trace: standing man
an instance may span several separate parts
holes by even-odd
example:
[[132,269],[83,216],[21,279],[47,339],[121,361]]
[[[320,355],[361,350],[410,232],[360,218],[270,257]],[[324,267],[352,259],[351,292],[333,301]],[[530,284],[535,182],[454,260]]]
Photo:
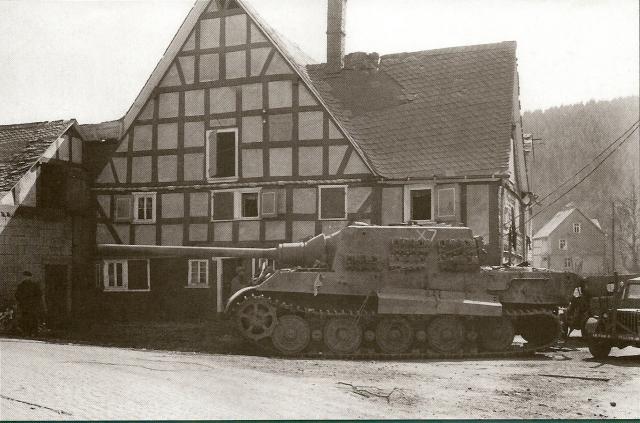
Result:
[[36,335],[38,331],[38,320],[42,298],[42,293],[40,287],[36,282],[32,280],[32,275],[30,271],[23,271],[23,281],[18,285],[15,297],[17,301],[20,321],[20,326],[24,334],[28,336]]
[[231,295],[232,295],[239,290],[250,285],[250,282],[246,275],[245,268],[242,266],[236,266],[236,273],[235,277],[231,280]]

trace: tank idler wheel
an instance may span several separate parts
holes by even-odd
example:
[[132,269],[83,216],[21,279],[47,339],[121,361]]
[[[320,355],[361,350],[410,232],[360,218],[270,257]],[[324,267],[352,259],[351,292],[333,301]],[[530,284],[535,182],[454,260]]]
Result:
[[300,353],[309,345],[311,337],[311,331],[308,323],[301,317],[294,315],[285,315],[278,318],[278,321],[274,329],[271,337],[274,347],[280,352],[286,355],[292,355]]
[[327,322],[324,329],[324,343],[331,352],[338,354],[348,354],[356,352],[361,345],[363,333],[362,329],[359,325],[353,318],[345,317],[334,317]]
[[527,318],[522,322],[520,336],[533,346],[541,346],[555,342],[560,337],[561,331],[561,325],[559,319],[552,315],[538,315]]
[[376,343],[382,352],[390,354],[399,354],[408,351],[413,342],[413,329],[410,323],[405,318],[383,318],[378,324],[376,328]]
[[237,326],[240,332],[245,338],[255,341],[259,341],[272,335],[277,322],[276,308],[265,298],[253,297],[240,304],[236,313],[236,318]]
[[439,316],[432,320],[427,327],[427,339],[431,347],[435,350],[441,353],[451,353],[458,352],[463,346],[465,340],[464,325],[458,318],[449,316]]
[[494,318],[489,318],[481,320],[479,327],[479,342],[482,348],[487,351],[494,352],[505,351],[512,345],[515,334],[514,329],[510,319],[503,317],[498,317]]

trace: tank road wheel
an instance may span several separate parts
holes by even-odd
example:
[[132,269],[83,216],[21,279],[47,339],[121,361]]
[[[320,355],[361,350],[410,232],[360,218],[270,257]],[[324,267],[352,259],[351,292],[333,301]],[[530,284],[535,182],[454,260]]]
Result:
[[556,341],[560,337],[561,331],[561,325],[559,319],[552,315],[537,315],[524,319],[521,325],[520,334],[527,342],[533,346],[540,346],[550,344]]
[[362,341],[362,329],[353,318],[341,317],[336,317],[330,319],[325,326],[324,331],[324,343],[331,352],[338,354],[351,354],[358,350]]
[[311,337],[311,332],[308,323],[301,317],[294,315],[286,315],[278,318],[278,322],[275,327],[271,337],[273,345],[277,350],[286,355],[292,355],[300,353],[309,345]]
[[276,308],[265,298],[253,297],[245,301],[238,306],[238,310],[236,314],[237,325],[240,332],[244,337],[250,340],[257,341],[269,337],[273,332],[277,322]]
[[384,318],[377,324],[376,331],[376,342],[382,352],[390,354],[399,354],[408,351],[413,342],[413,329],[408,321],[403,318]]
[[484,319],[479,322],[479,342],[484,350],[492,352],[497,352],[506,350],[512,345],[515,334],[511,320],[505,317],[498,317],[496,318],[492,318]]
[[444,316],[440,316],[431,321],[427,328],[427,339],[430,346],[435,350],[442,353],[453,353],[459,351],[462,347],[465,341],[464,326],[462,322],[457,317]]

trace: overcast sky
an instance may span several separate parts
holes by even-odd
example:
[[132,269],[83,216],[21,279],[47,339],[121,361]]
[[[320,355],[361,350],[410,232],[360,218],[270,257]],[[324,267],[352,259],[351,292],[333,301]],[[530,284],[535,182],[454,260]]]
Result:
[[[512,40],[517,41],[522,103],[524,111],[596,99],[604,99],[639,94],[639,1],[632,0],[348,0],[347,25],[347,51],[376,51],[382,54]],[[83,124],[120,118],[130,106],[193,4],[193,0],[133,1],[0,1],[0,124],[75,117]],[[326,0],[248,0],[268,22],[318,61],[325,60]]]

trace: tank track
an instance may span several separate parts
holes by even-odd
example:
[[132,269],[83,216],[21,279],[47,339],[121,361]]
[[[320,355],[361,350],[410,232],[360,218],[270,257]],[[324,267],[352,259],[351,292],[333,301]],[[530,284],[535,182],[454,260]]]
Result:
[[[361,348],[353,353],[343,354],[332,352],[325,347],[320,351],[305,351],[295,354],[285,354],[276,349],[269,338],[256,341],[244,337],[251,342],[261,351],[269,357],[280,358],[318,359],[361,360],[392,360],[415,359],[471,359],[494,358],[523,358],[545,350],[554,345],[560,337],[560,322],[558,316],[547,308],[531,306],[527,308],[517,308],[503,309],[503,316],[507,316],[513,319],[535,316],[545,316],[552,317],[558,324],[557,333],[551,341],[541,345],[532,345],[526,344],[519,346],[512,344],[508,350],[496,352],[482,351],[475,349],[466,349],[452,353],[443,353],[431,350],[421,351],[415,350],[403,353],[387,353],[376,351],[372,348]],[[231,318],[235,320],[235,312],[238,306],[249,300],[261,299],[270,302],[278,311],[278,315],[291,314],[302,316],[306,319],[313,319],[323,322],[329,318],[340,317],[347,317],[359,319],[377,319],[378,313],[366,310],[357,310],[329,309],[321,310],[289,303],[284,301],[259,294],[252,293],[237,303],[231,311]],[[424,316],[414,316],[415,320],[421,320]],[[314,343],[322,345],[322,341]],[[403,316],[411,319],[413,316]]]

